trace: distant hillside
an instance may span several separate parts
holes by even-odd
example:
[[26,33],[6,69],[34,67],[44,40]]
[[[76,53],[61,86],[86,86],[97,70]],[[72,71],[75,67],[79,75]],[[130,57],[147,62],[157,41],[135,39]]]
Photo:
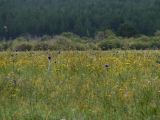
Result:
[[132,36],[140,34],[152,35],[155,31],[160,29],[160,0],[0,0],[0,38],[7,37],[16,37],[20,35],[26,34],[30,34],[36,36],[40,36],[46,34],[53,35],[58,34],[64,32],[72,32],[82,36],[94,36],[97,31],[102,31],[106,29],[112,29],[117,35],[126,36]]

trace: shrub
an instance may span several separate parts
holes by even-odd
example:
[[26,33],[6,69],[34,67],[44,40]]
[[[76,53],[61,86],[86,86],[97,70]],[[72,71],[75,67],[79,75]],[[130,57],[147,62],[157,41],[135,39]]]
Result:
[[20,51],[30,51],[32,49],[32,45],[23,43],[24,44],[22,44],[15,46],[15,50]]
[[40,50],[47,50],[51,47],[46,43],[39,43],[35,45],[34,48],[35,51]]
[[64,32],[61,34],[63,37],[70,38],[79,38],[79,36],[73,33],[69,32]]
[[99,47],[103,50],[107,50],[117,48],[122,48],[123,46],[120,40],[106,40],[102,42],[99,44]]
[[102,31],[100,31],[96,33],[95,38],[97,40],[104,40],[105,38],[105,33]]
[[160,36],[160,30],[158,30],[153,34],[156,36]]
[[62,40],[58,40],[54,41],[53,46],[52,46],[54,50],[74,50],[74,45],[71,40],[67,39],[60,39]]
[[87,50],[87,47],[84,45],[80,43],[77,43],[76,45],[75,43],[74,50],[77,50],[82,51]]
[[41,40],[43,41],[52,39],[52,37],[48,35],[43,35],[45,36],[42,36]]
[[143,42],[138,42],[134,43],[130,45],[130,49],[143,50],[150,49],[151,47],[151,43],[150,45],[147,41],[147,43]]
[[151,48],[154,49],[160,49],[160,42],[156,41],[157,42],[151,42]]
[[147,36],[143,35],[142,35],[136,40],[141,41],[142,41],[146,42],[151,40],[151,38]]
[[0,48],[1,51],[4,51],[10,48],[12,47],[10,46],[12,46],[10,42],[3,42],[5,43],[1,43]]
[[88,44],[88,49],[95,50],[99,50],[99,46],[98,48],[97,44],[93,43],[88,43],[87,46]]
[[100,31],[96,33],[95,38],[97,40],[103,40],[107,38],[115,38],[116,36],[112,30],[108,29],[104,30],[106,31]]

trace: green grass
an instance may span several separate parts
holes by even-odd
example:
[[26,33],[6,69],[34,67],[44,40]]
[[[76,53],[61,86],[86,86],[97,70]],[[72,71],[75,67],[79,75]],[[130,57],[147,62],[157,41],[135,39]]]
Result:
[[[13,53],[8,51],[6,52],[0,53],[0,120],[59,120],[63,119],[68,120],[160,120],[160,63],[159,65],[160,57],[160,51],[110,51],[106,52],[96,51],[81,52],[75,51],[62,52],[59,54],[56,52],[33,52]],[[50,70],[48,70],[48,54],[52,55]],[[109,64],[109,68],[105,68],[105,64]]]

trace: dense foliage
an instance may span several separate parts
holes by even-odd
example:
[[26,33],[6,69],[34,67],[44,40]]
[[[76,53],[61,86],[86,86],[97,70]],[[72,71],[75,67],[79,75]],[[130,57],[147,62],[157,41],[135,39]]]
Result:
[[94,36],[97,31],[102,31],[106,29],[112,29],[117,35],[126,36],[132,36],[140,34],[144,34],[149,35],[153,34],[156,30],[160,29],[160,21],[159,23],[160,15],[160,0],[0,0],[0,38],[9,37],[16,37],[23,34],[29,34],[33,36],[40,36],[46,34],[53,35],[58,34],[64,32],[72,32],[82,36]]
[[93,50],[111,50],[115,49],[124,50],[147,50],[151,49],[152,50],[156,50],[160,49],[160,36],[158,31],[155,36],[147,36],[143,35],[139,37],[134,37],[126,38],[117,36],[111,31],[107,31],[105,32],[99,32],[96,37],[96,39],[94,39],[86,37],[81,37],[75,34],[71,33],[63,33],[59,35],[57,35],[53,37],[45,35],[43,37],[35,38],[25,37],[23,36],[15,38],[17,39],[11,40],[7,40],[0,41],[0,51],[8,51],[6,50],[13,51],[46,51],[50,50],[52,51],[56,50],[61,51],[72,51],[76,50],[80,51]]

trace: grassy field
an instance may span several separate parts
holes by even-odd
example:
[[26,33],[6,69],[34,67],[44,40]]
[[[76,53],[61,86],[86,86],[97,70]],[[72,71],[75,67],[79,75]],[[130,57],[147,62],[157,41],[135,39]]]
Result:
[[[0,52],[0,120],[160,120],[160,51],[115,51],[101,52],[96,51],[80,52],[76,51],[72,52],[21,52],[23,53],[15,52],[8,52]],[[48,56],[52,58],[48,61]]]

